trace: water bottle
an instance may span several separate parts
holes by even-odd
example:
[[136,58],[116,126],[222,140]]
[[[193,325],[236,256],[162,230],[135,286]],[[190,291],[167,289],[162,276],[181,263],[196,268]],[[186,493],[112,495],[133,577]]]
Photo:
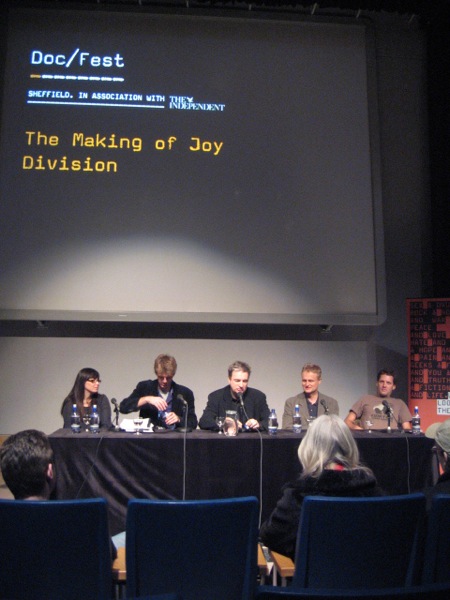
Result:
[[302,429],[302,424],[300,412],[300,408],[298,404],[295,405],[295,406],[293,418],[293,429],[294,433],[300,433]]
[[92,410],[90,421],[90,432],[93,433],[98,433],[99,431],[99,417],[96,405],[93,405]]
[[412,425],[412,433],[416,435],[420,434],[421,432],[421,421],[418,408],[417,405],[414,409],[414,414],[411,421]]
[[72,404],[71,425],[71,429],[73,433],[80,433],[81,427],[81,421],[80,414],[78,413],[76,404]]
[[275,409],[271,409],[268,421],[268,431],[270,435],[274,435],[277,433],[278,427],[278,421]]

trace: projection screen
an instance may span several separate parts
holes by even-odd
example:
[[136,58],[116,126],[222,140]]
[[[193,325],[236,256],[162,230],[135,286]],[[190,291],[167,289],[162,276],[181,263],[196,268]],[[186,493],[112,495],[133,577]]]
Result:
[[2,99],[0,181],[0,319],[38,319],[277,323],[379,324],[384,318],[384,268],[373,51],[369,27],[361,23],[314,22],[256,16],[169,14],[139,11],[71,10],[62,8],[51,10],[9,9]]

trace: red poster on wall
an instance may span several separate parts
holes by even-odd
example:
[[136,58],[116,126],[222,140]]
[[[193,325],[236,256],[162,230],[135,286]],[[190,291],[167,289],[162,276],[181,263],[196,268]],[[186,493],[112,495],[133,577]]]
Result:
[[450,418],[450,299],[407,299],[408,334],[409,345],[408,360],[409,386],[408,395],[410,412],[414,412],[414,407],[418,405],[423,432],[431,424],[438,421],[443,421]]

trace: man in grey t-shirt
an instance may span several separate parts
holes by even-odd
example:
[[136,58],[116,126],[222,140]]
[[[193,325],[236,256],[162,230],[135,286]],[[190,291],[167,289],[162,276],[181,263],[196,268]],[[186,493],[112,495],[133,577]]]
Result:
[[[392,370],[384,369],[378,372],[376,385],[377,391],[377,395],[366,395],[360,398],[351,408],[345,420],[346,424],[352,429],[357,430],[369,429],[380,430],[387,429],[389,423],[392,429],[402,428],[405,430],[411,430],[411,414],[406,404],[403,400],[391,397],[392,392],[396,389],[395,374]],[[390,421],[388,418],[388,412],[390,412]]]

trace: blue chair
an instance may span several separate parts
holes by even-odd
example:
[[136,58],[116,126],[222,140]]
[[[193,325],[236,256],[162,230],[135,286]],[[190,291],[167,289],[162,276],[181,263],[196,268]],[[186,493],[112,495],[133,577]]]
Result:
[[257,569],[258,502],[255,497],[193,501],[170,501],[130,500],[128,505],[126,531],[127,598],[167,593],[177,593],[185,600],[244,600],[253,598],[256,585]]
[[282,588],[262,585],[255,597],[258,600],[448,600],[450,597],[450,583],[444,584],[435,584],[396,588],[389,588],[366,590],[358,590],[354,589],[346,590],[324,590],[310,589],[293,591],[288,588]]
[[450,495],[438,494],[433,497],[430,511],[428,517],[427,531],[424,560],[423,575],[423,583],[444,582],[450,582]]
[[292,590],[317,588],[334,590],[355,588],[360,589],[408,586],[415,582],[416,574],[421,572],[416,563],[425,514],[425,496],[420,493],[400,496],[364,498],[348,498],[311,496],[304,499],[299,525]]
[[100,600],[110,598],[112,590],[110,541],[108,531],[106,502],[102,499],[88,499],[72,501],[26,501],[0,500],[0,598],[19,600]]

